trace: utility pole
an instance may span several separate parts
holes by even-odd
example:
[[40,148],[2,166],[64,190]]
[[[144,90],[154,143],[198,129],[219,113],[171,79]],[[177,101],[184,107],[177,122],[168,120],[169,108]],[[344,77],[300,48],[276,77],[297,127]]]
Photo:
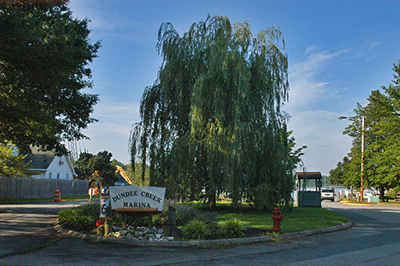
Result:
[[363,190],[364,172],[364,159],[365,141],[365,116],[362,116],[362,136],[361,153],[361,183],[360,194],[361,192],[360,198],[361,203],[363,200]]

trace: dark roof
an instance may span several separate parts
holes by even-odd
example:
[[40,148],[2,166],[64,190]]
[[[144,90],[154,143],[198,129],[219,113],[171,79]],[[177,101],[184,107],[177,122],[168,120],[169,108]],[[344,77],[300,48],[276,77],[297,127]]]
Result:
[[321,172],[296,172],[296,175],[297,179],[321,179],[322,177]]
[[53,160],[55,156],[56,156],[54,151],[41,151],[35,147],[31,147],[32,153],[28,154],[24,161],[26,163],[30,162],[28,166],[28,168],[33,169],[47,169]]

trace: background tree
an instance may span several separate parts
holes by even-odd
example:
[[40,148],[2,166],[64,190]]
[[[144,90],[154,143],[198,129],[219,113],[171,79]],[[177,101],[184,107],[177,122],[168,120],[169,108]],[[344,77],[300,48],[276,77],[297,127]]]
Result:
[[146,88],[142,98],[140,111],[141,122],[134,126],[131,135],[131,144],[132,166],[137,160],[149,164],[150,176],[150,185],[167,187],[167,197],[185,200],[204,199],[212,208],[220,192],[228,193],[236,206],[243,197],[259,208],[269,208],[289,195],[293,189],[293,176],[291,171],[301,153],[301,149],[294,151],[286,129],[286,116],[280,109],[282,102],[286,100],[288,88],[287,69],[287,57],[284,51],[284,42],[280,30],[272,27],[258,33],[256,37],[252,36],[248,22],[236,23],[233,27],[228,18],[221,16],[209,17],[205,20],[193,24],[181,38],[170,23],[163,23],[160,28],[157,48],[163,59],[157,82],[152,86]]
[[25,155],[18,154],[15,149],[15,145],[5,145],[0,143],[0,177],[8,177],[23,176],[27,176],[35,173],[27,168],[28,164],[24,162]]
[[78,179],[83,179],[81,180],[87,179],[93,174],[94,170],[90,167],[89,166],[89,162],[94,156],[93,154],[85,152],[80,154],[78,160],[74,162],[73,163]]
[[[133,168],[131,164],[124,164],[115,159],[110,163],[114,166],[118,165],[123,168],[126,173],[131,177],[133,178],[133,185],[138,186],[148,186],[149,184],[149,169],[147,165],[145,167],[145,178],[143,182],[142,179],[142,169],[143,165],[137,162],[134,168],[136,169],[134,171]],[[126,182],[124,178],[118,173],[117,174],[119,177],[119,182]]]
[[343,185],[347,186],[345,177],[347,172],[349,162],[350,162],[348,157],[346,155],[341,163],[339,161],[336,168],[329,171],[329,182],[332,184],[336,184]]
[[[400,182],[400,167],[399,163],[400,153],[400,86],[400,62],[393,69],[395,73],[393,83],[386,87],[382,85],[382,92],[379,90],[372,91],[368,99],[368,104],[364,107],[359,104],[355,110],[357,116],[351,117],[352,124],[348,126],[344,132],[354,138],[351,151],[348,155],[348,159],[342,173],[340,173],[343,184],[360,187],[360,182],[361,176],[360,172],[361,156],[361,117],[365,116],[365,156],[364,167],[365,171],[364,186],[368,187],[372,186],[380,189],[381,195],[380,201],[384,201],[384,194],[385,190],[399,186]],[[334,178],[339,169],[331,170],[331,178]]]
[[393,83],[387,87],[382,86],[383,94],[378,90],[372,92],[369,98],[369,102],[366,107],[366,111],[369,115],[368,119],[371,124],[371,129],[369,135],[373,140],[367,150],[368,162],[368,171],[367,171],[369,183],[373,186],[379,188],[381,192],[381,200],[384,200],[384,190],[396,187],[400,184],[400,166],[399,162],[400,154],[400,112],[400,93],[399,64],[393,68],[395,72]]
[[96,180],[97,182],[101,182],[102,187],[103,185],[111,186],[115,184],[119,180],[119,176],[115,173],[116,167],[111,163],[112,153],[107,151],[103,151],[95,155],[88,153],[81,153],[78,160],[74,164],[75,169],[79,179],[89,179],[96,176],[100,180]]
[[88,20],[82,20],[74,19],[71,12],[67,6],[67,1],[55,0],[35,1],[22,1],[6,0],[0,2],[0,124],[0,142],[16,144],[24,153],[31,144],[51,149],[55,147],[60,151],[63,146],[59,144],[63,140],[81,139],[86,137],[79,131],[96,120],[89,117],[93,110],[93,106],[98,102],[98,96],[82,92],[83,88],[91,88],[91,69],[87,67],[96,55],[100,46],[99,41],[91,45],[89,37]]

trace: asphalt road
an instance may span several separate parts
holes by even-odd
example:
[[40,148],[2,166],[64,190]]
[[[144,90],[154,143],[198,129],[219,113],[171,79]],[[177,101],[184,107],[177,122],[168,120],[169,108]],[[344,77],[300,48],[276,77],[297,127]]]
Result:
[[6,205],[0,205],[0,265],[2,262],[2,258],[18,254],[32,248],[48,244],[49,240],[51,243],[57,237],[52,227],[57,218],[57,215],[60,209],[65,208],[70,208],[81,204],[81,202],[63,202],[61,203],[29,204],[14,205],[16,204]]
[[[8,206],[0,205],[0,246],[1,250],[0,265],[209,265],[359,265],[400,265],[400,208],[392,207],[370,207],[350,206],[339,203],[323,202],[323,206],[350,218],[354,223],[354,227],[342,231],[277,242],[213,248],[172,248],[150,247],[136,247],[105,243],[93,243],[78,239],[57,236],[50,226],[60,206],[50,207],[54,205],[35,207]],[[31,245],[30,239],[39,238],[39,242],[33,250],[28,252],[20,252],[21,245],[13,246],[13,243],[25,239],[27,247]],[[39,220],[35,223],[28,223],[24,217],[28,217]]]

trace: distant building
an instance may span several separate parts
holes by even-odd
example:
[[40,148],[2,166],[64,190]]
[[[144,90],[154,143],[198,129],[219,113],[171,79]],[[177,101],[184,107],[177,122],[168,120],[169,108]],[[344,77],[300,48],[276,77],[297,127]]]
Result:
[[72,180],[76,174],[74,168],[70,159],[68,155],[57,156],[54,151],[42,151],[37,147],[31,147],[32,153],[28,154],[24,161],[26,162],[30,162],[28,166],[31,170],[37,171],[37,174],[31,176],[37,178],[59,179]]

